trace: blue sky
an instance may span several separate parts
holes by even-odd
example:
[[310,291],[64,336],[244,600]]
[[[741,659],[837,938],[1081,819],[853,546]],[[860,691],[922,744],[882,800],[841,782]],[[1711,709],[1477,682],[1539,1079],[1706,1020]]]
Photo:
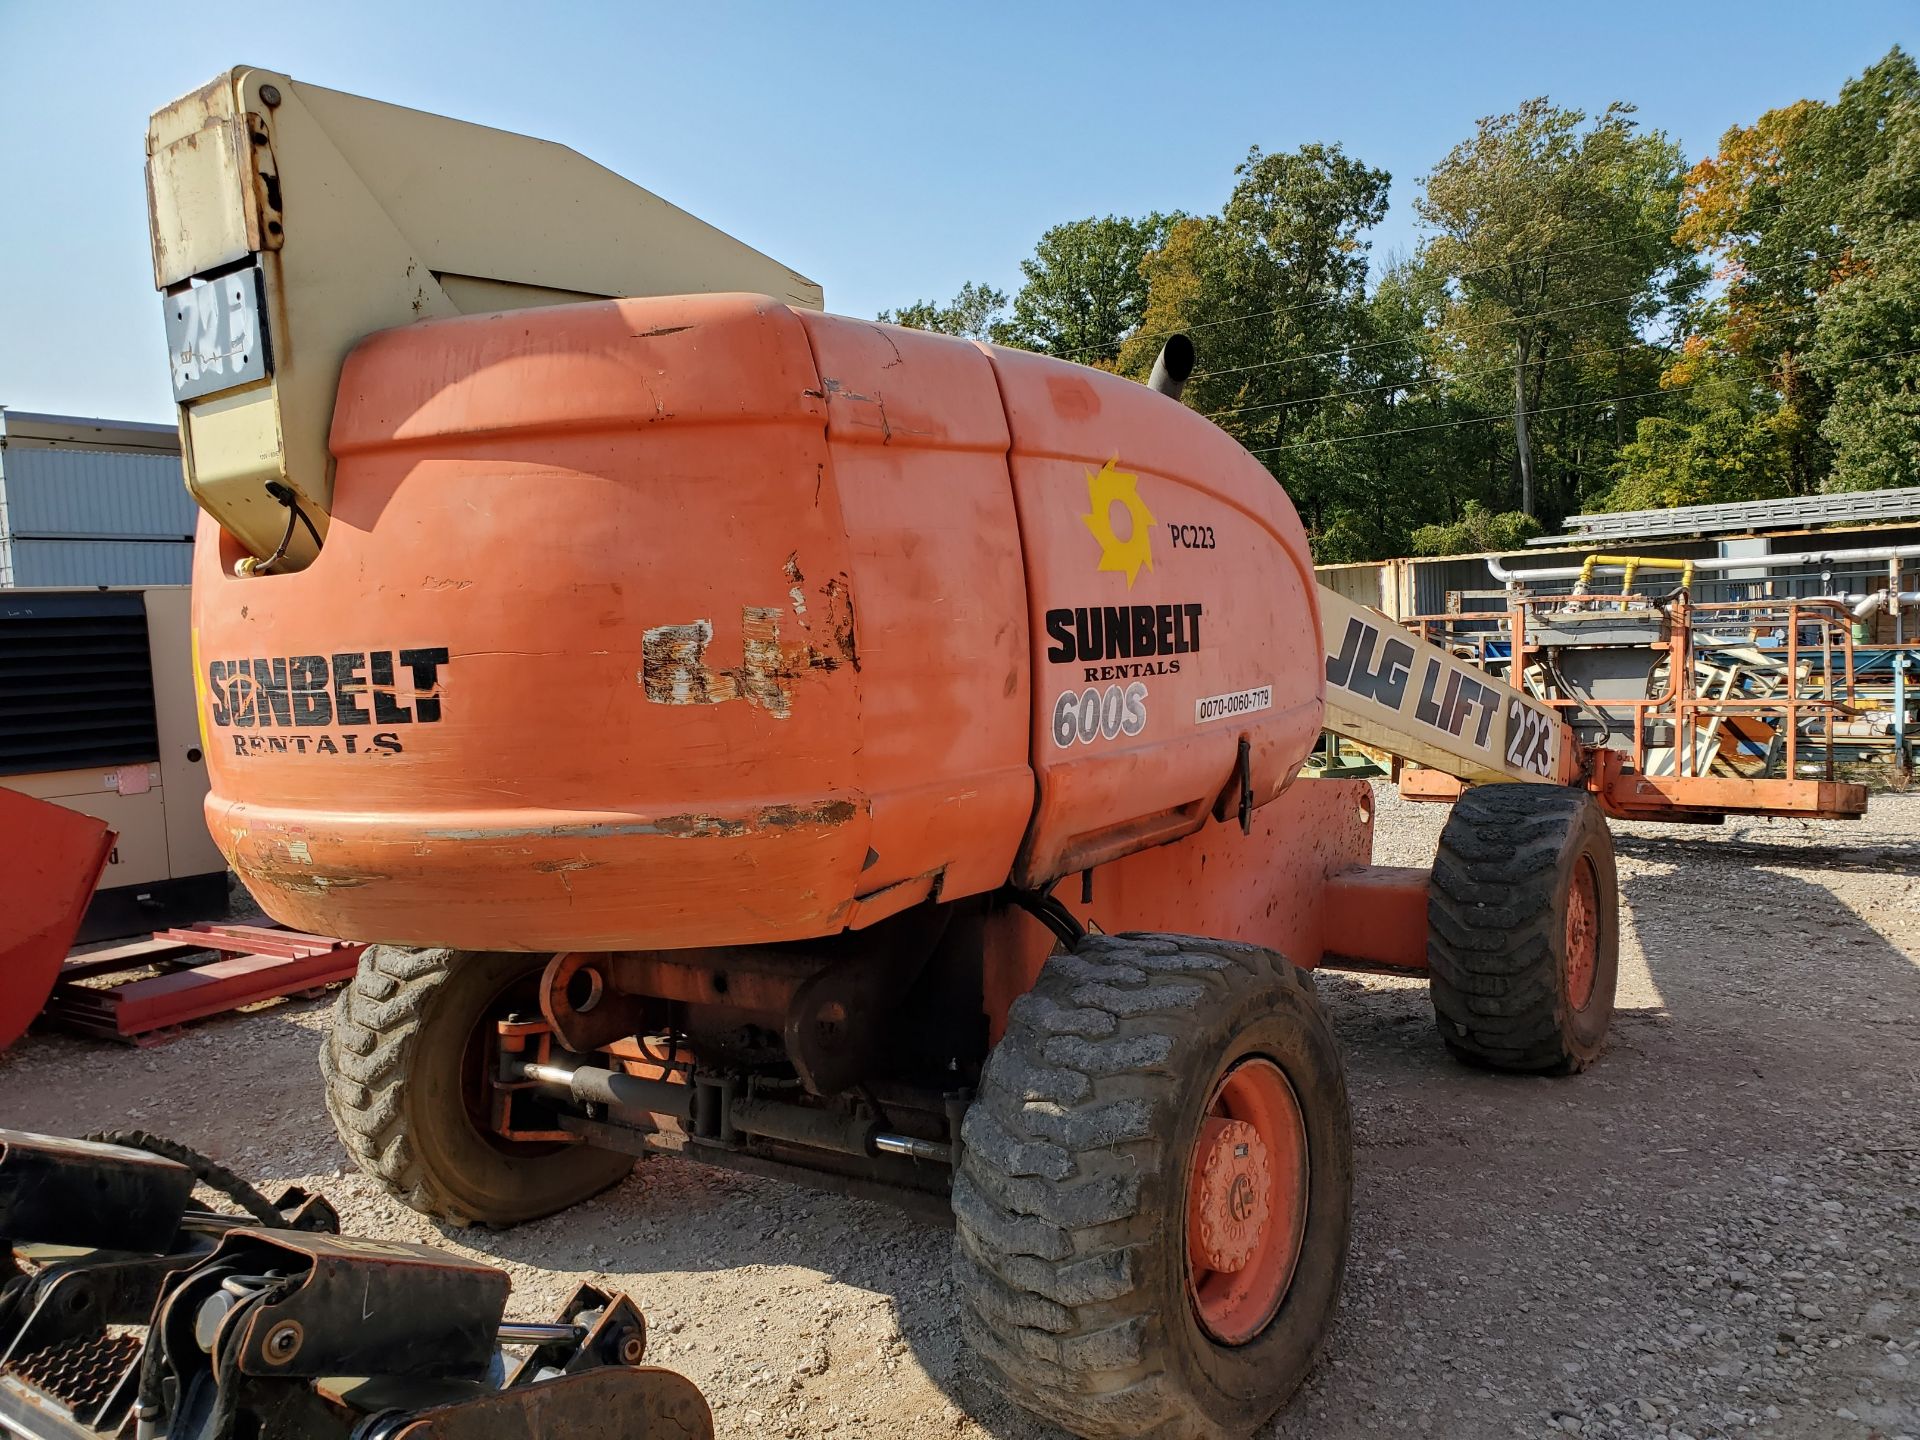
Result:
[[1913,2],[1687,3],[1055,4],[661,4],[330,3],[221,8],[0,0],[0,278],[0,405],[149,421],[171,419],[160,307],[147,258],[141,154],[147,113],[237,63],[265,65],[304,80],[568,143],[822,282],[830,309],[860,315],[920,297],[946,299],[969,278],[1015,288],[1018,262],[1048,224],[1096,213],[1216,209],[1250,143],[1272,150],[1326,140],[1393,174],[1393,212],[1375,236],[1375,258],[1418,242],[1411,204],[1421,176],[1482,117],[1538,94],[1591,111],[1625,98],[1697,159],[1729,125],[1803,96],[1825,97],[1896,43],[1920,44],[1920,9]]

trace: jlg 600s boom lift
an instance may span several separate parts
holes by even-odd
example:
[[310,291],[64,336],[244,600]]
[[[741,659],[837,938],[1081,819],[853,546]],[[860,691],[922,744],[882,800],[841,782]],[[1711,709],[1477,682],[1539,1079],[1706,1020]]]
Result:
[[[656,1150],[952,1210],[964,1327],[992,1377],[1018,1400],[1081,1435],[1247,1434],[1295,1388],[1324,1341],[1347,1250],[1352,1154],[1341,1065],[1307,970],[1335,962],[1431,970],[1442,1038],[1468,1060],[1521,1071],[1577,1071],[1601,1048],[1615,992],[1616,904],[1613,853],[1584,755],[1556,710],[1316,587],[1305,534],[1283,489],[1223,432],[1156,389],[1044,357],[823,314],[815,286],[567,150],[238,69],[155,116],[148,149],[157,283],[164,292],[189,483],[202,505],[194,604],[214,835],[264,907],[289,925],[375,943],[340,1007],[323,1065],[332,1115],[359,1164],[411,1206],[455,1222],[520,1222],[586,1198]],[[1295,780],[1330,715],[1360,738],[1477,784],[1455,807],[1434,872],[1371,867],[1371,792],[1358,782]],[[1176,392],[1192,348],[1172,348],[1157,388]]]

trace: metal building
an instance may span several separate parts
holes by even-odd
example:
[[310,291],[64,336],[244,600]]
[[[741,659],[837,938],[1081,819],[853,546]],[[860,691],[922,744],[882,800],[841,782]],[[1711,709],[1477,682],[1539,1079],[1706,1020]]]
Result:
[[197,509],[184,486],[177,432],[173,426],[27,413],[0,408],[0,588],[188,584]]

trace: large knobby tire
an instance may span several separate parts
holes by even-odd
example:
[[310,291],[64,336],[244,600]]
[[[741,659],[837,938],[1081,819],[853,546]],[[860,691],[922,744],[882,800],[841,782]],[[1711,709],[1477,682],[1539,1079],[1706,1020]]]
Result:
[[528,993],[544,962],[534,955],[373,946],[364,952],[356,975],[336,1001],[332,1034],[320,1057],[328,1109],[344,1147],[360,1169],[409,1207],[454,1225],[510,1225],[552,1214],[611,1186],[631,1171],[632,1157],[579,1145],[514,1143],[490,1134],[485,1125],[486,1034],[517,992]]
[[[1326,1338],[1344,1270],[1351,1216],[1351,1126],[1341,1061],[1308,975],[1261,948],[1186,936],[1092,936],[1046,962],[1032,991],[1015,1002],[963,1126],[963,1157],[953,1190],[962,1327],[993,1383],[1011,1398],[1081,1437],[1245,1436],[1276,1411],[1314,1365]],[[1252,1126],[1262,1144],[1234,1143]],[[1236,1244],[1251,1255],[1217,1259]]]
[[1428,957],[1438,1030],[1450,1051],[1470,1064],[1507,1071],[1568,1074],[1583,1070],[1602,1050],[1614,1010],[1618,960],[1617,878],[1611,834],[1597,803],[1583,791],[1546,785],[1505,784],[1471,788],[1457,801],[1443,831],[1429,889]]

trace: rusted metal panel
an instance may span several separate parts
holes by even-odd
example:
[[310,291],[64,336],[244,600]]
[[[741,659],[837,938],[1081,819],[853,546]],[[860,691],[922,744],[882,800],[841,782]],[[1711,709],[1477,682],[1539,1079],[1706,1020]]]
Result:
[[[46,1009],[49,1021],[79,1033],[148,1045],[162,1033],[191,1021],[269,999],[318,989],[351,978],[364,947],[313,935],[248,926],[203,925],[157,933],[153,947],[125,947],[116,960],[82,958],[61,971]],[[78,983],[128,969],[175,964],[188,954],[209,950],[226,954],[226,958],[104,987]]]
[[0,1049],[17,1041],[45,1005],[113,844],[114,835],[101,820],[0,787]]
[[251,199],[253,165],[243,116],[238,112],[232,77],[224,75],[157,112],[150,121],[147,170],[150,234],[156,288],[164,289],[192,276],[242,259],[260,247],[259,218]]

